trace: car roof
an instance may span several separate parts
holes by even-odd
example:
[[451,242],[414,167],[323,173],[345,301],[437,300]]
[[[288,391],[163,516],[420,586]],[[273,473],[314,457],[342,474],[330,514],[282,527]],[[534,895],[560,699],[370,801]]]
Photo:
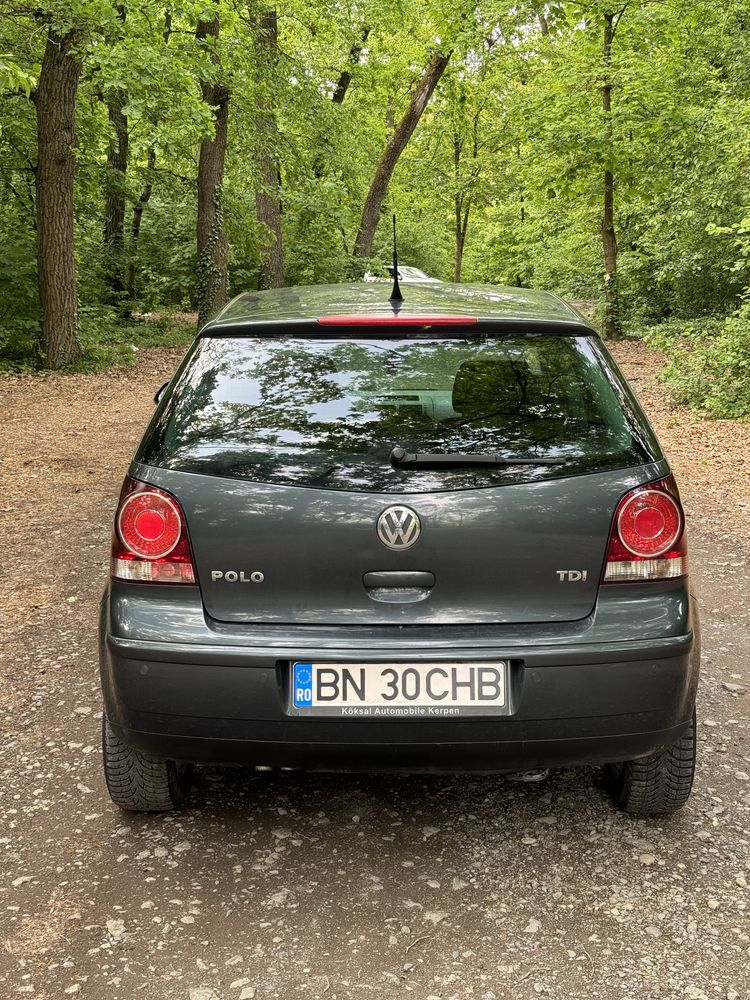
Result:
[[240,294],[226,305],[219,314],[204,327],[201,334],[211,336],[250,332],[247,327],[272,325],[294,326],[323,323],[327,326],[366,325],[371,320],[373,325],[406,323],[413,325],[424,319],[425,323],[465,319],[467,323],[514,324],[543,328],[548,324],[571,328],[566,332],[588,334],[595,332],[588,320],[556,294],[537,290],[495,285],[436,283],[410,284],[402,290],[403,302],[392,302],[387,298],[388,288],[380,283],[354,282],[334,285],[298,286]]

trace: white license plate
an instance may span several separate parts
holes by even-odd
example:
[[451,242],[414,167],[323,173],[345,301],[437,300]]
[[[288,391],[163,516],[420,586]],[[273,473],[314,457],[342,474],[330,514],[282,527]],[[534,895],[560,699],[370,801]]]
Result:
[[292,711],[296,714],[386,717],[443,717],[484,714],[507,714],[507,662],[398,663],[330,663],[296,662],[292,665],[291,694]]

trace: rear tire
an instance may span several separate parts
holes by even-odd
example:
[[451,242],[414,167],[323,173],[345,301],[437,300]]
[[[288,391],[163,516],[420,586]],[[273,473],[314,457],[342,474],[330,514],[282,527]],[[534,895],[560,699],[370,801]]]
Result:
[[137,751],[123,742],[115,733],[105,716],[103,720],[102,747],[103,767],[107,788],[112,801],[122,809],[132,811],[153,812],[176,810],[183,802],[189,792],[191,771],[190,766]]
[[604,771],[605,784],[616,805],[625,812],[642,815],[671,813],[684,806],[690,796],[694,775],[696,756],[696,716],[694,708],[690,727],[677,742],[644,758],[606,765]]

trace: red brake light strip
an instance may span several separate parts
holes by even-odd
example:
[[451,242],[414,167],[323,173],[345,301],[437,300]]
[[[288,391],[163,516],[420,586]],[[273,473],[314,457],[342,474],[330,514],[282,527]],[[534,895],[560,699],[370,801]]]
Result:
[[396,313],[391,315],[332,315],[317,318],[319,325],[324,326],[455,326],[474,325],[478,322],[477,317],[437,314],[431,315],[427,314],[423,315],[414,314],[406,315]]

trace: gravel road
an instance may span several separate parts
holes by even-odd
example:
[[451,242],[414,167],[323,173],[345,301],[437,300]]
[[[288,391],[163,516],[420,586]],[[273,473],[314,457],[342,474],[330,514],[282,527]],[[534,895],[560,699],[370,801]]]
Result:
[[[558,998],[737,1000],[750,996],[750,581],[747,538],[722,529],[716,513],[724,503],[743,524],[745,495],[703,495],[699,484],[687,489],[693,568],[702,605],[705,659],[699,706],[699,770],[692,802],[672,820],[635,820],[613,811],[593,770],[563,771],[534,786],[496,778],[352,777],[203,769],[187,810],[167,817],[120,814],[105,795],[99,764],[100,703],[96,661],[96,607],[105,576],[110,519],[122,474],[149,412],[150,395],[176,361],[172,352],[143,357],[134,373],[10,380],[4,385],[7,444],[0,501],[0,595],[3,628],[0,667],[0,997],[185,1000],[386,998],[408,993],[422,1000]],[[667,409],[654,414],[663,438],[670,419]],[[710,480],[713,471],[696,464],[689,476]]]

